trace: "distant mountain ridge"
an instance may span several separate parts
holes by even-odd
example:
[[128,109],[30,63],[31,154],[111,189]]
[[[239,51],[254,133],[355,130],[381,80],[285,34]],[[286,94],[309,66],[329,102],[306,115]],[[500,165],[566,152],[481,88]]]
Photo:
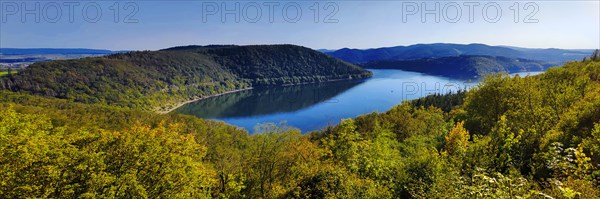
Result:
[[540,61],[517,58],[512,58],[497,56],[473,55],[463,55],[459,56],[434,58],[428,58],[409,60],[387,61],[376,61],[362,64],[363,67],[377,69],[397,69],[424,73],[432,75],[442,76],[461,79],[474,79],[488,74],[501,73],[501,72],[510,73],[532,71],[543,71],[555,65],[549,62]]
[[517,58],[546,61],[547,62],[555,62],[558,64],[568,61],[575,60],[580,60],[589,55],[593,50],[582,50],[546,49],[540,49],[498,46],[491,46],[483,44],[459,44],[435,43],[433,44],[419,44],[407,46],[400,46],[379,48],[367,49],[353,49],[345,48],[330,52],[325,53],[337,58],[354,63],[363,63],[375,61],[414,60],[412,59],[431,58],[448,57],[464,55],[474,55],[497,56],[512,58]]

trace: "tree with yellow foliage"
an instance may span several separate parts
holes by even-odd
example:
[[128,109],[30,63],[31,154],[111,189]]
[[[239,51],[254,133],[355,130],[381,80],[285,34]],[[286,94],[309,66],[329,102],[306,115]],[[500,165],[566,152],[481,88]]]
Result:
[[468,145],[470,136],[468,131],[463,127],[465,123],[461,121],[457,123],[445,137],[445,141],[444,150],[449,154],[455,156],[460,156],[464,155],[467,150]]

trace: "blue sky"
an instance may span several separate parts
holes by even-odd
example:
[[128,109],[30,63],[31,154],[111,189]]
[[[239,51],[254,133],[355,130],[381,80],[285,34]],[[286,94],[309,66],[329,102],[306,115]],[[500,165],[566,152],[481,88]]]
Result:
[[[32,48],[37,47],[60,48],[93,48],[117,50],[153,50],[182,45],[235,44],[295,44],[317,49],[360,48],[370,48],[421,43],[483,43],[493,45],[509,45],[522,47],[584,49],[600,48],[600,1],[539,1],[530,3],[522,1],[425,1],[224,1],[164,1],[160,0],[127,2],[123,1],[16,1],[0,0],[0,47]],[[101,10],[102,15],[97,15],[96,10]]]

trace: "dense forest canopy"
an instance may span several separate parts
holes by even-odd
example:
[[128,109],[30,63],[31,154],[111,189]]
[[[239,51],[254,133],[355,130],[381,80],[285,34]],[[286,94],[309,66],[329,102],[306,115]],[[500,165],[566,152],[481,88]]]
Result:
[[519,58],[511,58],[499,56],[467,55],[436,58],[427,58],[411,60],[381,61],[377,61],[361,64],[364,68],[383,69],[397,69],[409,71],[419,72],[432,75],[442,76],[460,79],[476,79],[490,74],[503,73],[531,72],[534,71],[544,71],[555,65],[549,62],[531,60]]
[[[62,99],[4,90],[0,91],[0,194],[6,198],[80,198],[112,197],[127,198],[458,198],[600,198],[600,58],[596,52],[591,58],[552,69],[538,76],[512,78],[504,74],[488,76],[480,85],[469,91],[446,95],[437,95],[401,104],[384,113],[373,113],[342,121],[339,125],[303,135],[297,130],[284,124],[264,124],[257,127],[259,133],[252,135],[241,129],[223,123],[175,114],[158,114],[141,110],[112,106],[101,103],[88,104]],[[108,58],[103,62],[119,62]]]
[[353,63],[364,63],[378,61],[388,61],[411,60],[427,58],[455,57],[465,55],[490,56],[498,57],[519,58],[557,63],[564,63],[565,61],[580,60],[592,53],[592,50],[572,50],[551,48],[547,49],[513,47],[509,46],[491,46],[477,43],[469,44],[435,43],[431,44],[418,44],[407,46],[398,46],[368,49],[351,49],[345,48],[333,51],[327,51],[326,53],[334,57]]
[[166,110],[178,103],[231,91],[260,86],[284,85],[370,77],[371,73],[359,67],[310,49],[292,45],[257,45],[255,46],[195,46],[179,47],[158,51],[128,52],[99,57],[36,63],[13,75],[6,76],[0,79],[0,89],[25,92],[31,94],[55,97],[83,103],[94,103],[148,110]]

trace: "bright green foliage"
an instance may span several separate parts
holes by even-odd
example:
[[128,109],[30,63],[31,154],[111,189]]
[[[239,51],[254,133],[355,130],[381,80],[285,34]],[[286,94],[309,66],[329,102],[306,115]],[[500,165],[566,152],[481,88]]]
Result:
[[0,77],[5,76],[10,74],[9,71],[0,71]]
[[356,126],[354,120],[350,119],[342,121],[340,125],[335,129],[335,134],[329,134],[327,138],[322,140],[323,145],[330,151],[331,157],[337,163],[341,164],[345,167],[351,171],[358,171],[360,162],[359,161],[359,150],[361,150],[368,144],[366,141],[362,141],[361,135],[356,132]]
[[50,197],[63,198],[80,197],[89,198],[102,197],[151,198],[162,197],[171,198],[208,197],[214,182],[214,173],[211,167],[201,161],[206,149],[194,141],[194,137],[190,135],[184,136],[180,134],[177,126],[153,128],[136,124],[130,129],[119,132],[103,131],[92,133],[83,131],[71,134],[65,132],[63,127],[54,127],[47,118],[42,116],[16,113],[11,107],[0,111],[0,145],[2,153],[0,160],[0,194],[7,198],[24,197]]
[[[491,164],[485,162],[486,168],[505,173],[514,168],[519,170],[523,176],[533,174],[535,180],[545,187],[547,183],[540,183],[552,179],[558,182],[565,182],[579,185],[567,187],[550,183],[553,188],[542,190],[551,195],[559,195],[565,197],[563,193],[569,195],[569,190],[580,190],[581,197],[597,196],[598,191],[591,188],[593,179],[592,170],[597,167],[592,162],[598,161],[594,151],[596,145],[593,136],[594,123],[600,121],[600,104],[598,78],[600,63],[588,61],[581,62],[571,62],[560,68],[550,69],[547,73],[533,77],[522,78],[518,77],[510,78],[497,76],[486,79],[482,85],[474,90],[469,92],[465,100],[466,122],[467,129],[482,135],[490,136],[489,147],[479,146],[483,160],[491,160]],[[473,161],[469,160],[470,165],[481,165]]]
[[535,191],[531,191],[531,186],[527,179],[517,176],[504,175],[498,172],[490,174],[481,169],[477,169],[474,174],[470,179],[466,179],[460,192],[460,195],[471,198],[528,198],[537,195]]
[[228,198],[239,196],[242,189],[245,188],[246,177],[243,171],[245,167],[244,156],[244,152],[247,147],[248,139],[247,133],[234,127],[222,124],[213,124],[200,129],[197,127],[198,142],[205,143],[208,148],[206,157],[204,159],[212,163],[217,175],[217,184],[213,191],[216,196]]
[[[592,162],[592,165],[596,165],[600,164],[599,160],[600,156],[600,123],[596,123],[594,128],[591,133],[591,136],[585,139],[584,140],[583,145],[584,147],[589,149],[590,150],[591,160],[596,160],[596,162]],[[600,165],[599,168],[600,170]]]
[[396,177],[401,161],[396,159],[400,156],[399,148],[399,144],[393,133],[385,129],[380,129],[376,138],[371,141],[366,147],[361,150],[361,155],[359,159],[360,164],[359,169],[360,176],[367,176],[370,178],[380,181],[387,185],[391,185],[397,180]]
[[[120,132],[101,132],[99,136],[91,138],[94,142],[82,147],[86,154],[81,161],[100,161],[88,166],[83,166],[85,181],[99,183],[88,186],[83,196],[89,197],[114,197],[127,198],[134,197],[191,198],[208,197],[214,182],[214,172],[210,166],[200,162],[207,149],[196,143],[192,135],[180,135],[177,126],[161,127],[153,129],[146,126],[135,126],[131,129]],[[78,141],[79,142],[88,141],[89,139]]]
[[[449,171],[444,168],[445,162],[438,153],[438,147],[442,145],[443,136],[448,130],[441,110],[432,107],[427,109],[412,107],[408,104],[403,104],[383,114],[373,114],[362,116],[356,119],[343,120],[341,124],[332,129],[326,129],[318,141],[330,151],[331,157],[338,164],[366,179],[375,181],[378,186],[384,185],[393,196],[424,196],[430,193],[438,179],[443,178],[443,173]],[[381,191],[386,190],[382,186]]]
[[[401,104],[383,113],[373,113],[342,121],[337,125],[303,136],[298,130],[282,124],[264,124],[256,127],[259,133],[252,135],[241,129],[224,123],[175,114],[163,115],[139,110],[132,101],[131,108],[114,107],[101,102],[92,104],[75,103],[70,100],[37,96],[18,92],[0,91],[0,195],[4,198],[293,198],[590,198],[600,198],[600,62],[587,59],[581,62],[572,62],[541,75],[525,78],[502,75],[490,76],[478,87],[465,93],[434,96]],[[140,55],[127,58],[128,54],[117,55],[128,61],[167,61],[155,56],[144,57]],[[206,53],[212,49],[180,48],[164,51],[165,55],[179,51],[186,53]],[[186,85],[187,75],[168,79],[175,85]],[[269,79],[260,81],[281,83],[288,80]],[[223,57],[226,50],[212,50]],[[225,88],[235,88],[234,84],[226,84]],[[245,49],[258,54],[258,49]],[[103,91],[91,88],[90,93]],[[251,58],[248,63],[259,63]],[[241,73],[247,70],[240,66]]]
[[356,174],[349,172],[343,168],[336,167],[330,164],[321,165],[321,169],[316,174],[309,176],[298,184],[297,188],[283,196],[289,198],[391,198],[392,194],[383,186],[369,179],[360,178]]
[[522,131],[517,133],[513,132],[508,126],[508,122],[505,116],[501,116],[501,117],[496,126],[492,130],[492,145],[496,158],[494,159],[494,163],[496,168],[502,171],[506,171],[511,168],[519,166],[519,153],[518,146],[522,136]]
[[396,159],[400,155],[398,149],[398,143],[395,139],[395,135],[390,131],[386,129],[379,128],[373,129],[377,132],[372,133],[377,136],[372,139],[362,137],[356,130],[355,120],[348,119],[343,121],[338,127],[337,131],[321,141],[330,152],[333,160],[344,167],[349,171],[358,173],[361,176],[376,180],[380,183],[391,185],[396,181],[397,170],[401,163]]
[[77,153],[77,149],[69,144],[64,137],[64,129],[58,128],[54,128],[47,118],[41,116],[21,114],[15,112],[10,108],[0,110],[0,151],[2,155],[0,158],[0,194],[7,198],[28,197],[56,197],[74,194],[77,188],[68,182],[63,181],[67,172],[69,166],[76,162],[73,158]]
[[472,135],[472,142],[468,146],[465,156],[461,160],[463,161],[458,163],[460,166],[462,174],[469,178],[473,175],[477,174],[476,170],[483,168],[493,168],[497,166],[497,147],[494,148],[492,138],[493,137],[476,135]]
[[[407,155],[402,160],[406,164],[402,169],[402,178],[399,184],[399,194],[404,197],[417,198],[426,197],[431,194],[437,194],[433,191],[433,187],[440,182],[441,175],[444,175],[446,164],[445,166],[444,161],[435,149],[427,148],[427,146],[408,146],[415,151]],[[409,141],[412,142],[418,142],[422,140]]]
[[277,126],[273,124],[265,124],[259,127],[259,133],[251,137],[248,146],[248,150],[246,156],[248,162],[245,172],[245,177],[247,181],[246,186],[243,190],[244,195],[266,198],[272,198],[284,193],[298,183],[298,181],[309,173],[319,155],[314,145],[300,135],[299,130],[293,129],[289,129],[284,126]]

